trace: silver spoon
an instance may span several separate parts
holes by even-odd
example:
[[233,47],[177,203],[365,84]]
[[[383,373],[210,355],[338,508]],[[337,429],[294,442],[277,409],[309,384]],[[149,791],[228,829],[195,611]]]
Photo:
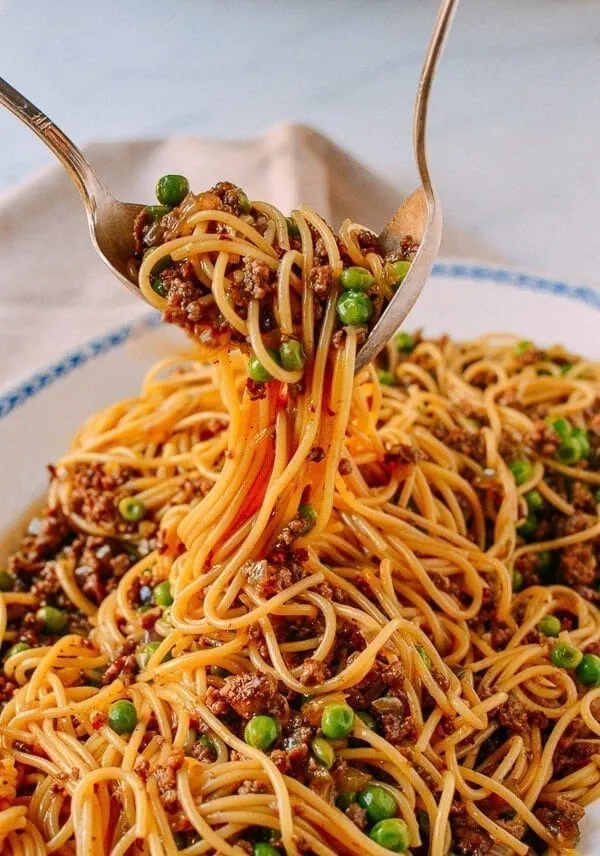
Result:
[[[404,202],[385,227],[378,239],[384,253],[400,252],[403,239],[409,235],[420,245],[407,275],[358,354],[357,370],[361,369],[383,349],[409,312],[428,278],[439,249],[442,226],[442,216],[439,201],[430,180],[426,157],[425,138],[427,111],[432,82],[458,0],[442,0],[441,6],[420,77],[415,108],[413,129],[415,156],[422,185]],[[0,103],[7,108],[40,138],[63,164],[80,193],[86,211],[91,239],[101,259],[126,287],[145,300],[128,265],[134,251],[133,222],[144,205],[117,201],[109,193],[83,154],[63,132],[41,111],[6,81],[0,78]]]

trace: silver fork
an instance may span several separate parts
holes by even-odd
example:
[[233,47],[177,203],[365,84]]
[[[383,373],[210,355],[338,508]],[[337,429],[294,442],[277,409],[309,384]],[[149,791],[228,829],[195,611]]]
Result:
[[[420,245],[403,283],[374,327],[358,355],[357,372],[381,351],[408,314],[426,282],[438,252],[441,239],[442,219],[440,204],[430,179],[426,156],[425,139],[427,111],[432,82],[458,0],[442,0],[441,5],[422,69],[416,99],[413,128],[415,157],[422,184],[399,208],[380,234],[379,241],[383,251],[392,254],[400,251],[403,240],[409,235]],[[139,297],[144,299],[130,270],[129,263],[134,251],[133,222],[144,205],[120,202],[111,196],[96,173],[82,153],[65,134],[40,110],[6,81],[0,78],[0,102],[33,131],[46,144],[67,170],[80,194],[86,211],[91,239],[101,259],[121,282]]]
[[403,240],[409,235],[419,245],[416,255],[400,287],[373,328],[357,356],[356,371],[360,371],[377,356],[400,327],[412,308],[429,277],[440,247],[443,220],[440,202],[431,181],[426,152],[426,127],[430,94],[434,78],[443,49],[459,0],[442,0],[432,35],[427,50],[418,85],[413,120],[413,145],[421,186],[407,198],[383,229],[379,236],[379,244],[384,254],[393,254],[400,251]]

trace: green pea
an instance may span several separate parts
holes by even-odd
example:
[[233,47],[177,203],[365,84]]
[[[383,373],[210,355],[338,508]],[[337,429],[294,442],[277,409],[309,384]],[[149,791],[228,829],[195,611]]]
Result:
[[156,277],[151,277],[150,283],[152,290],[162,298],[167,298],[168,292],[164,282],[160,278]]
[[299,515],[305,522],[308,529],[312,529],[317,522],[318,516],[316,509],[309,503],[300,503],[298,510]]
[[519,533],[523,538],[528,539],[533,538],[537,529],[538,524],[538,520],[536,516],[530,513],[525,520],[518,526]]
[[395,335],[394,340],[398,350],[406,353],[410,352],[414,349],[415,345],[414,337],[410,334],[402,331]]
[[338,299],[336,308],[340,321],[345,325],[353,326],[366,324],[371,318],[373,314],[373,306],[368,296],[358,291],[345,291]]
[[545,615],[540,621],[538,625],[538,630],[547,637],[557,637],[562,629],[560,619],[553,615]]
[[159,220],[171,211],[170,207],[163,205],[150,205],[145,207],[149,213],[154,223]]
[[[152,276],[158,276],[162,272],[172,266],[173,266],[173,258],[169,255],[165,255],[156,262],[153,267],[151,273]],[[152,251],[152,248],[149,248],[145,253]]]
[[522,573],[516,570],[512,574],[512,588],[513,592],[519,592],[523,588],[524,580]]
[[578,441],[581,449],[581,457],[585,458],[589,457],[591,450],[590,442],[587,431],[578,427],[574,427],[572,431],[572,437]]
[[558,448],[555,455],[557,460],[563,464],[569,466],[578,462],[582,455],[582,450],[581,445],[578,439],[574,437],[566,437]]
[[[248,362],[248,374],[251,379],[258,382],[266,382],[272,380],[272,376],[263,366],[255,355],[253,355]],[[279,353],[271,349],[267,349],[270,355],[276,362],[279,362]]]
[[430,819],[428,813],[422,809],[416,811],[416,817],[420,830],[424,836],[428,838],[430,833]]
[[370,831],[369,835],[371,839],[381,846],[393,852],[403,852],[408,849],[410,842],[410,837],[407,825],[401,818],[391,818],[379,821]]
[[281,343],[279,350],[279,355],[282,367],[288,371],[297,371],[304,369],[305,357],[303,347],[301,342],[296,339],[290,339]]
[[124,698],[113,703],[109,709],[108,718],[108,723],[113,730],[118,734],[131,733],[136,726],[138,721],[136,708],[132,702]]
[[0,569],[0,592],[8,592],[13,590],[15,581],[15,577],[6,569]]
[[326,706],[323,711],[321,719],[321,728],[325,736],[331,739],[341,739],[348,736],[352,729],[354,721],[354,713],[351,707],[344,703],[333,703]]
[[172,605],[174,601],[171,591],[169,580],[165,580],[154,587],[153,594],[154,601],[157,606],[164,607],[168,607]]
[[356,802],[357,794],[356,792],[339,793],[335,801],[336,805],[340,810],[345,811],[352,803]]
[[185,834],[181,832],[175,832],[173,836],[177,849],[180,850],[184,849],[187,845],[187,838]]
[[565,375],[569,372],[573,365],[569,362],[565,362],[567,363],[563,363],[560,367],[560,371],[561,375]]
[[391,372],[387,371],[378,371],[378,377],[379,381],[382,385],[391,386],[395,385],[395,377]]
[[418,654],[420,658],[429,670],[431,668],[432,664],[431,660],[427,652],[424,647],[420,645],[416,645],[415,647]]
[[529,350],[534,347],[532,342],[528,340],[523,340],[516,344],[514,351],[517,356],[522,356]]
[[198,742],[216,756],[216,750],[214,742],[208,735],[204,734],[198,738]]
[[598,504],[600,504],[600,488],[596,490],[594,496],[595,502]]
[[356,266],[352,266],[343,270],[340,276],[340,283],[342,288],[347,291],[355,290],[353,291],[363,292],[367,291],[371,288],[375,281],[373,276],[367,268]]
[[397,813],[397,808],[396,801],[388,791],[381,787],[376,785],[370,785],[359,793],[357,799],[358,803],[367,813],[368,818],[373,824],[385,819],[394,817]]
[[30,647],[27,643],[22,641],[15,644],[9,648],[5,655],[5,660],[6,660],[13,656],[23,652],[30,649]]
[[146,508],[143,502],[134,497],[129,496],[121,499],[118,505],[118,509],[120,514],[123,519],[129,522],[137,522],[142,519],[143,519],[146,514]]
[[106,670],[106,667],[97,667],[84,670],[85,677],[92,686],[100,687],[102,684],[102,680]]
[[584,654],[582,659],[576,670],[577,679],[585,686],[590,687],[596,687],[600,686],[600,657],[594,654]]
[[43,623],[42,632],[51,635],[60,635],[66,631],[68,624],[68,618],[65,612],[52,606],[46,606],[39,609],[36,614],[37,618]]
[[367,712],[363,711],[359,711],[356,715],[362,722],[366,727],[372,730],[377,730],[377,726],[374,717]]
[[298,227],[296,223],[292,217],[286,217],[286,220],[288,235],[293,238],[296,238],[300,236],[300,232]]
[[251,204],[249,199],[246,193],[240,188],[238,188],[238,203],[241,214],[249,214],[251,209]]
[[544,550],[537,553],[537,569],[539,573],[543,574],[548,572],[551,568],[553,564],[553,559],[552,555],[550,551]]
[[[142,661],[144,668],[149,661],[151,657],[158,649],[162,643],[158,641],[152,641],[147,644],[144,649],[142,655]],[[163,658],[160,662],[165,662],[172,659],[172,655],[170,650]]]
[[563,440],[571,435],[572,427],[568,420],[560,417],[550,417],[547,422]]
[[550,654],[551,661],[556,667],[569,670],[576,669],[582,660],[583,654],[574,646],[568,643],[562,642],[558,642],[553,648]]
[[328,769],[332,767],[335,761],[335,751],[329,742],[323,738],[317,737],[311,743],[311,748],[314,756],[318,763],[324,766]]
[[281,851],[277,848],[267,842],[258,842],[254,844],[253,851],[253,856],[281,856]]
[[180,204],[188,193],[190,188],[188,179],[182,175],[168,174],[163,176],[157,181],[155,191],[158,201],[162,204],[167,206],[174,207]]
[[279,730],[276,722],[272,717],[265,715],[256,715],[250,719],[245,728],[244,734],[244,738],[247,744],[255,748],[265,751],[275,742],[279,734]]
[[514,476],[516,484],[519,485],[523,484],[531,478],[533,474],[533,464],[527,459],[516,459],[509,462],[508,466]]
[[225,668],[218,666],[212,665],[209,669],[209,673],[213,676],[218,677],[223,679],[227,677],[230,673]]
[[535,490],[530,491],[525,494],[525,500],[530,512],[537,512],[541,511],[544,507],[544,501],[542,496],[538,490],[534,489]]
[[411,262],[406,260],[399,260],[391,264],[396,273],[398,277],[396,281],[393,286],[393,288],[398,288],[405,278],[411,266]]

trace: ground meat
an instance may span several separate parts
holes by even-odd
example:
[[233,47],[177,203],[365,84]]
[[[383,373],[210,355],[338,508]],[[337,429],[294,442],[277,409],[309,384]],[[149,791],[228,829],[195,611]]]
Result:
[[593,755],[600,754],[600,740],[596,739],[578,739],[572,736],[565,736],[558,742],[556,753],[553,760],[554,768],[554,777],[559,778],[565,776],[585,766]]
[[326,297],[331,287],[333,280],[333,272],[330,265],[320,265],[312,268],[309,277],[309,284],[317,297],[322,298]]
[[[275,750],[271,753],[270,757],[281,772],[299,779],[305,772],[310,756],[309,750],[307,742],[301,742],[289,749],[279,750]],[[285,741],[287,743],[290,738]]]
[[344,348],[346,340],[347,334],[345,329],[338,329],[334,334],[332,338],[332,345],[335,350],[340,350]]
[[495,651],[503,651],[515,632],[510,627],[503,622],[500,622],[492,627],[490,642]]
[[439,425],[433,429],[433,433],[437,438],[456,451],[485,466],[486,456],[486,448],[484,438],[480,431],[475,432],[460,428],[456,428],[449,430],[444,426]]
[[528,715],[527,711],[519,701],[514,697],[509,695],[508,699],[501,705],[498,708],[495,714],[500,724],[515,733],[521,734],[527,730],[528,726]]
[[[591,586],[595,583],[597,568],[597,559],[595,554],[593,541],[587,541],[568,546],[562,549],[559,562],[559,575],[562,582],[574,587]],[[595,518],[582,513],[577,513],[560,519],[556,528],[556,537],[567,536],[584,531],[595,523]]]
[[292,562],[288,565],[270,563],[265,559],[255,561],[250,561],[243,568],[243,572],[250,584],[262,598],[268,599],[287,589],[301,578],[303,569],[297,564]]
[[0,672],[0,707],[5,705],[12,697],[18,686],[18,684],[10,679],[2,672]]
[[265,783],[254,780],[244,780],[238,788],[237,791],[238,794],[263,794],[269,792],[269,788]]
[[559,570],[562,581],[571,586],[592,586],[596,579],[597,561],[591,541],[566,546],[561,552],[559,564]]
[[348,817],[352,820],[359,829],[364,830],[367,828],[368,824],[367,813],[357,802],[352,802],[345,812]]
[[343,458],[339,461],[338,468],[338,472],[342,475],[349,475],[352,471],[352,463],[348,458]]
[[160,765],[156,767],[153,774],[156,780],[161,801],[163,806],[168,813],[172,811],[178,806],[176,773],[182,766],[184,762],[184,754],[182,749],[172,749],[171,753],[165,765]]
[[34,574],[40,572],[45,561],[54,558],[64,544],[68,542],[73,536],[73,529],[68,519],[63,514],[61,508],[47,509],[37,521],[39,525],[39,532],[26,534],[20,543],[19,548],[8,560],[8,571],[17,576]]
[[246,389],[251,400],[258,400],[266,398],[268,388],[266,383],[255,381],[249,377],[246,382]]
[[358,245],[364,254],[370,253],[381,254],[381,250],[379,246],[377,235],[368,229],[361,229],[354,233],[355,240],[357,241]]
[[571,504],[577,509],[591,514],[595,513],[597,503],[594,494],[588,485],[583,482],[575,480],[571,482]]
[[560,443],[560,437],[554,429],[542,420],[536,420],[534,423],[534,429],[525,439],[525,445],[535,453],[545,457],[553,457]]
[[91,522],[101,524],[120,524],[120,531],[126,531],[135,530],[135,525],[127,524],[118,513],[117,506],[116,491],[129,480],[139,475],[138,471],[125,467],[109,472],[102,463],[89,463],[76,465],[71,472],[72,488],[69,501],[71,510]]
[[100,711],[94,711],[90,716],[90,723],[93,730],[98,730],[104,726],[107,722],[107,715]]
[[453,850],[464,856],[484,856],[493,848],[493,842],[490,836],[474,821],[470,818],[463,803],[456,800],[451,804],[450,819],[452,835]]
[[399,443],[386,446],[385,455],[385,461],[388,463],[413,464],[425,459],[426,455],[421,450],[416,448],[409,444]]
[[523,554],[516,559],[514,565],[514,569],[522,574],[524,587],[540,584],[540,578],[538,570],[539,566],[537,554],[532,552]]
[[322,447],[318,446],[313,446],[307,456],[307,461],[319,463],[325,458],[325,451]]
[[146,234],[152,222],[152,215],[150,209],[147,207],[143,207],[134,220],[133,231],[135,250],[136,255],[141,256],[146,247],[144,240]]
[[228,295],[237,309],[247,309],[251,299],[262,300],[275,289],[275,275],[268,265],[256,259],[244,257],[242,267],[234,271],[231,277],[231,283],[227,291]]
[[228,677],[219,691],[220,698],[228,704],[237,714],[246,719],[258,714],[268,714],[283,717],[288,710],[287,702],[279,691],[276,679],[265,673],[258,672],[254,674],[242,674]]
[[311,685],[320,684],[327,680],[331,675],[331,671],[325,663],[319,660],[312,658],[306,658],[303,663],[302,668],[299,678],[300,682],[304,685]]
[[119,678],[127,685],[132,684],[138,671],[138,665],[135,653],[136,641],[130,638],[119,650],[115,659],[107,668],[102,678],[103,685],[107,685]]
[[539,808],[534,812],[536,816],[545,827],[562,842],[577,839],[579,835],[578,822],[584,817],[584,809],[562,795],[558,795],[555,804],[551,806]]

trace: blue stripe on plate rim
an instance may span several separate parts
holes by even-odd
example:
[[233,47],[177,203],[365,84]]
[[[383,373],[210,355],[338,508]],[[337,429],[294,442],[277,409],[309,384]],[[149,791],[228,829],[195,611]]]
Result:
[[[58,361],[35,373],[22,383],[0,396],[0,420],[56,382],[97,357],[122,346],[128,341],[134,340],[146,331],[160,325],[160,316],[154,312],[139,320],[122,326],[102,336],[91,340],[80,348],[67,354]],[[464,278],[520,288],[526,290],[564,297],[600,310],[600,293],[589,287],[573,285],[508,269],[454,262],[440,262],[434,266],[433,275],[440,278]]]

